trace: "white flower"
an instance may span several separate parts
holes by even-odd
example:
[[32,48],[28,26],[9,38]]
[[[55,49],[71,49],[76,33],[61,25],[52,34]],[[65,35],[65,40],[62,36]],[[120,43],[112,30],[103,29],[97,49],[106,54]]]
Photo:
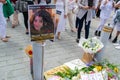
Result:
[[76,76],[72,77],[72,80],[78,80],[80,79]]
[[99,71],[95,68],[94,67],[93,71],[97,72]]

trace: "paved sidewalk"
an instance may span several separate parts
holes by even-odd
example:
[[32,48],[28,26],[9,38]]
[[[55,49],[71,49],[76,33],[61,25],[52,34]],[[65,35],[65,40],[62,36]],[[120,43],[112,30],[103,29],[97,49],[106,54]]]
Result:
[[[30,73],[30,69],[29,60],[28,56],[25,54],[24,49],[27,46],[25,45],[31,44],[30,40],[28,35],[25,34],[25,28],[23,24],[23,19],[22,14],[19,14],[20,24],[20,25],[13,29],[11,26],[10,22],[8,23],[7,32],[11,37],[9,40],[9,42],[5,43],[1,41],[0,42],[0,80],[32,80]],[[45,71],[60,65],[66,62],[70,61],[74,59],[81,58],[83,54],[83,50],[79,47],[78,48],[78,44],[75,41],[76,37],[76,33],[71,32],[70,29],[69,25],[66,26],[67,30],[61,34],[62,38],[61,40],[55,40],[55,42],[46,41],[46,45],[44,51],[45,51],[44,56],[44,71]],[[108,40],[108,41],[105,52],[103,53],[105,53],[103,57],[109,59],[111,62],[120,64],[120,61],[118,61],[120,57],[120,50],[115,49],[112,43],[111,44],[111,40]],[[94,31],[95,29],[98,25],[99,19],[93,19],[92,22],[90,30],[90,37],[93,37],[94,35]],[[82,32],[83,38],[84,36],[84,28]],[[108,22],[110,22],[109,20]],[[120,40],[120,37],[119,38]]]

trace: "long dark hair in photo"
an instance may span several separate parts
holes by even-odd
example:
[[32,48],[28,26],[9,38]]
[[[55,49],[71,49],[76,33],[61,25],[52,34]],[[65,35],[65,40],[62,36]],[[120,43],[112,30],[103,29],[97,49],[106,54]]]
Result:
[[50,33],[54,32],[54,23],[52,18],[49,12],[44,9],[42,9],[36,12],[35,13],[33,17],[33,19],[32,24],[36,16],[42,17],[43,21],[43,27],[41,28],[41,32],[44,33]]

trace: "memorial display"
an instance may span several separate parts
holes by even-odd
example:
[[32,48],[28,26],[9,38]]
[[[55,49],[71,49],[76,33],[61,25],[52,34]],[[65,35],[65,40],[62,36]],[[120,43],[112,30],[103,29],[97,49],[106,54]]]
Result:
[[[93,64],[89,66],[85,66],[86,65],[82,63],[78,63],[82,61],[79,59],[75,59],[77,60],[73,60],[62,65],[57,67],[45,72],[44,75],[46,80],[119,80],[119,68],[118,68],[119,66],[109,62],[110,61],[104,60],[100,62],[96,62]],[[73,67],[71,69],[71,66],[75,66]],[[82,66],[83,64],[84,66]]]

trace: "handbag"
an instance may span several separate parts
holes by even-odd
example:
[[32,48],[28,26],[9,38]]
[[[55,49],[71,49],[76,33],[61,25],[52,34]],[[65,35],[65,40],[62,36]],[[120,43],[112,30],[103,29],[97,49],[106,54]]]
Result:
[[17,2],[16,0],[15,9],[21,12],[27,12],[28,10],[28,2],[20,0],[18,0]]
[[14,13],[14,9],[12,5],[9,0],[6,0],[6,4],[3,4],[3,13],[5,18],[6,16],[6,18],[10,16]]

